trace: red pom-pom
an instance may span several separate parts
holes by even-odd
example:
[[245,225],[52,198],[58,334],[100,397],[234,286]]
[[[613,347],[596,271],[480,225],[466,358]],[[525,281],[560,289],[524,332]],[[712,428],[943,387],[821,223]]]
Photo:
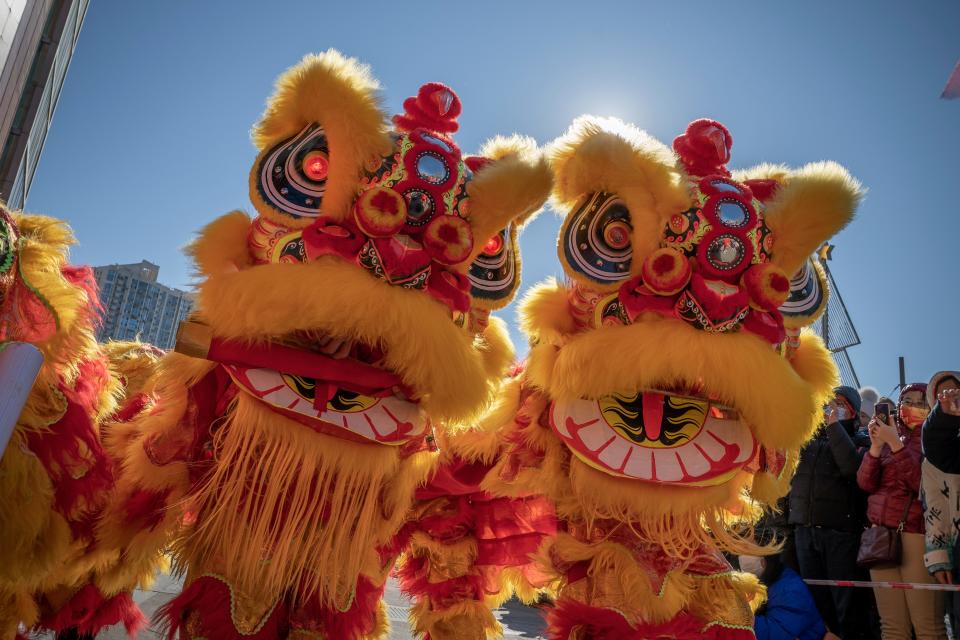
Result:
[[394,116],[393,121],[398,130],[408,132],[420,128],[440,133],[449,134],[457,131],[459,126],[456,120],[460,115],[462,107],[459,99],[453,90],[441,83],[427,83],[420,88],[416,97],[410,97],[403,102],[405,113]]
[[688,125],[685,133],[674,139],[673,146],[687,170],[690,174],[701,176],[716,174],[728,176],[729,172],[725,166],[730,158],[730,151],[732,144],[732,137],[726,127],[718,122],[708,119],[698,119]]
[[685,287],[691,278],[692,268],[686,256],[676,249],[670,248],[659,248],[644,259],[641,272],[644,284],[653,292],[659,295],[672,295],[677,293]]

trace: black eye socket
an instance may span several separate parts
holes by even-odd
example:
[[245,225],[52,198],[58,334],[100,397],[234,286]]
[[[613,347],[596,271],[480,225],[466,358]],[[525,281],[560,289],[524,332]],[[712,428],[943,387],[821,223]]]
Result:
[[434,202],[432,196],[427,192],[417,189],[412,189],[404,193],[404,197],[406,201],[408,214],[407,223],[414,226],[420,226],[429,221],[432,217],[434,209]]

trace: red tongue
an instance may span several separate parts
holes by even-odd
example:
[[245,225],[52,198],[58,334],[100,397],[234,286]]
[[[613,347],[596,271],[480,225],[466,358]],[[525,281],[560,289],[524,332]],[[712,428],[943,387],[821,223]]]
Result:
[[664,395],[656,393],[642,393],[643,420],[644,430],[647,440],[658,440],[661,433],[661,425],[663,414]]

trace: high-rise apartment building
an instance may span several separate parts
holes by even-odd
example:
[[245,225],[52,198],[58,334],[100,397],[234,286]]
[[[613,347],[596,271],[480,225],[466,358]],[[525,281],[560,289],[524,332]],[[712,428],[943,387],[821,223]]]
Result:
[[191,295],[184,291],[167,287],[157,282],[159,267],[146,260],[136,264],[114,265],[95,267],[94,272],[99,287],[104,313],[103,322],[96,337],[102,341],[107,339],[126,340],[138,339],[164,349],[170,349],[174,346],[178,324],[187,317],[192,305]]

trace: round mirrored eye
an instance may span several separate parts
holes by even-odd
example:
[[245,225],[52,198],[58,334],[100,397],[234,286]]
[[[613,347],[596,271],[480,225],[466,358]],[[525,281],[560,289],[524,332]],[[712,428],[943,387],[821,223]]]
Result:
[[603,230],[603,237],[606,244],[613,249],[618,250],[626,248],[630,243],[630,226],[622,220],[613,220],[606,225]]
[[327,156],[321,151],[311,151],[304,156],[302,163],[302,173],[309,179],[315,182],[321,182],[327,179],[329,167],[329,162]]
[[745,247],[739,238],[729,235],[724,235],[716,238],[711,242],[707,249],[706,256],[711,265],[719,270],[731,270],[738,266],[743,260],[745,253]]
[[441,148],[447,152],[452,154],[453,150],[450,144],[443,140],[439,138],[428,133],[422,133],[421,137],[424,141],[434,145]]
[[502,250],[504,243],[503,237],[498,233],[487,240],[482,249],[482,253],[487,256],[495,256]]
[[404,193],[404,198],[407,204],[407,224],[418,226],[427,223],[432,216],[434,208],[434,204],[432,196],[428,193],[418,189],[413,189]]
[[722,200],[716,208],[717,216],[722,224],[728,227],[740,227],[745,225],[749,220],[749,214],[742,204],[733,200]]
[[426,152],[419,156],[416,162],[416,169],[419,177],[429,183],[438,185],[446,182],[450,173],[444,160],[436,154]]
[[710,182],[711,187],[718,191],[735,193],[739,194],[743,192],[741,189],[734,185],[722,180],[714,180]]

